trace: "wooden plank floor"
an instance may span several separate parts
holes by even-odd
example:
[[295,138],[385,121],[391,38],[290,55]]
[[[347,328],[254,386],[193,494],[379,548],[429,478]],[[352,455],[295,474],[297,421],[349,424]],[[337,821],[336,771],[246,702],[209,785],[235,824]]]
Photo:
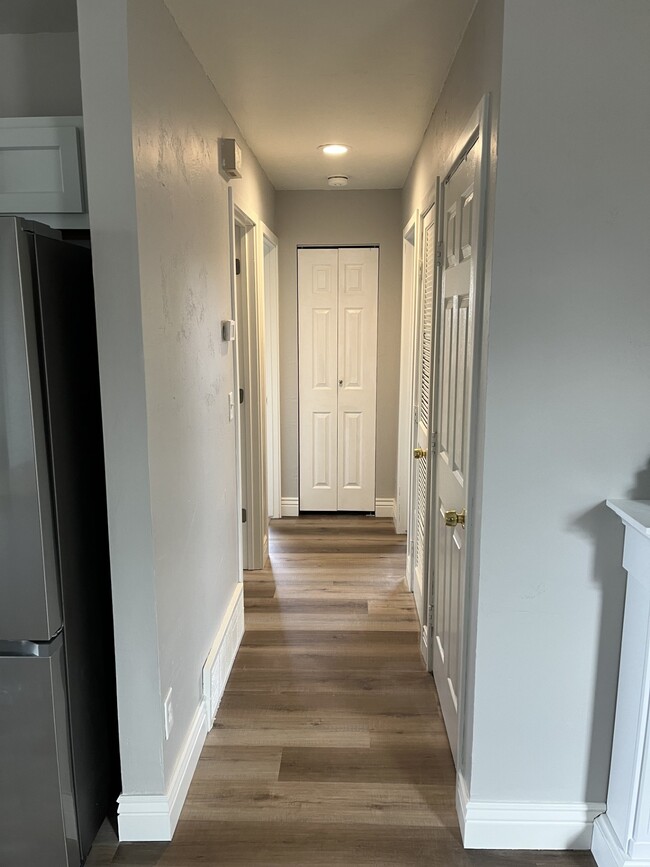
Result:
[[172,844],[117,844],[112,830],[106,824],[96,842],[87,865],[190,867],[194,865],[391,865],[427,865],[431,867],[507,867],[588,867],[595,864],[588,853],[472,852],[463,850],[455,813],[455,774],[433,683],[420,658],[418,625],[411,596],[405,584],[405,545],[388,520],[334,516],[276,520],[271,527],[270,561],[262,572],[248,573],[245,582],[246,631],[213,728],[208,737]]

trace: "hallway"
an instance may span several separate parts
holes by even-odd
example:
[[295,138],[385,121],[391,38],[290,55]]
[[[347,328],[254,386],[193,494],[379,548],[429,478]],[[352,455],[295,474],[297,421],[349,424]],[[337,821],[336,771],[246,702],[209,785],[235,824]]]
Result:
[[246,631],[213,728],[209,734],[172,844],[124,844],[118,847],[106,823],[87,862],[90,867],[117,863],[123,867],[214,865],[426,865],[433,867],[488,867],[494,865],[585,867],[595,864],[588,853],[492,853],[463,851],[455,811],[455,774],[431,676],[426,672],[419,653],[417,618],[404,580],[405,544],[389,520],[340,516],[285,518],[271,525],[270,560],[264,570],[245,575]]

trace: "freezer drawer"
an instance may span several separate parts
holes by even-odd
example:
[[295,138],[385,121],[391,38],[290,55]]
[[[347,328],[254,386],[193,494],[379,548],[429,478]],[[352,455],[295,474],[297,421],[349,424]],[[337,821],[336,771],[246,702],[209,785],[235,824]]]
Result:
[[0,643],[0,864],[15,867],[78,867],[81,861],[78,837],[68,732],[63,653],[63,635],[59,635],[46,645]]

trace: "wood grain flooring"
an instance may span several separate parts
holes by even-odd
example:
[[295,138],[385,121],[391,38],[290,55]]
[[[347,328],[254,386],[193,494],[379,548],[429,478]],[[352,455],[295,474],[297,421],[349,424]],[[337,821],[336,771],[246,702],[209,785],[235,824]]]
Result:
[[595,864],[588,853],[476,852],[463,850],[455,812],[455,773],[432,679],[420,658],[418,622],[404,579],[405,545],[388,520],[343,516],[313,516],[272,522],[269,562],[264,570],[245,576],[246,631],[213,728],[208,736],[172,844],[117,844],[111,826],[105,824],[86,864],[131,867],[192,867],[196,865],[350,865],[427,865],[431,867],[590,867]]

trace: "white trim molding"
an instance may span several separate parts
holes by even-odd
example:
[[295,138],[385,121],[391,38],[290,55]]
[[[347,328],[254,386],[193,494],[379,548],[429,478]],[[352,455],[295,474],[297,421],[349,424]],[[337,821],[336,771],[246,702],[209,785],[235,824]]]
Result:
[[162,795],[129,795],[121,794],[118,798],[118,829],[120,842],[139,842],[170,841],[172,837],[195,770],[208,729],[204,702],[201,702],[196,711],[166,794]]
[[[206,686],[204,681],[204,697],[195,712],[168,787],[165,794],[121,794],[118,799],[118,829],[120,842],[138,842],[171,841],[212,720],[209,716],[208,703],[216,710],[243,635],[243,584],[237,583],[230,603],[218,630],[204,669],[219,672],[218,685],[219,694],[205,695]],[[213,689],[215,684],[213,679],[210,683]]]
[[594,823],[593,837],[591,850],[598,867],[650,867],[650,857],[642,860],[630,857],[621,844],[608,816],[605,814],[598,817]]
[[295,517],[299,516],[299,497],[281,497],[281,509],[282,517]]
[[375,503],[375,517],[380,518],[390,518],[395,521],[395,498],[376,498]]
[[590,850],[594,821],[605,809],[605,803],[537,803],[473,801],[469,797],[464,779],[459,774],[457,786],[457,809],[464,845],[466,849],[539,850]]

